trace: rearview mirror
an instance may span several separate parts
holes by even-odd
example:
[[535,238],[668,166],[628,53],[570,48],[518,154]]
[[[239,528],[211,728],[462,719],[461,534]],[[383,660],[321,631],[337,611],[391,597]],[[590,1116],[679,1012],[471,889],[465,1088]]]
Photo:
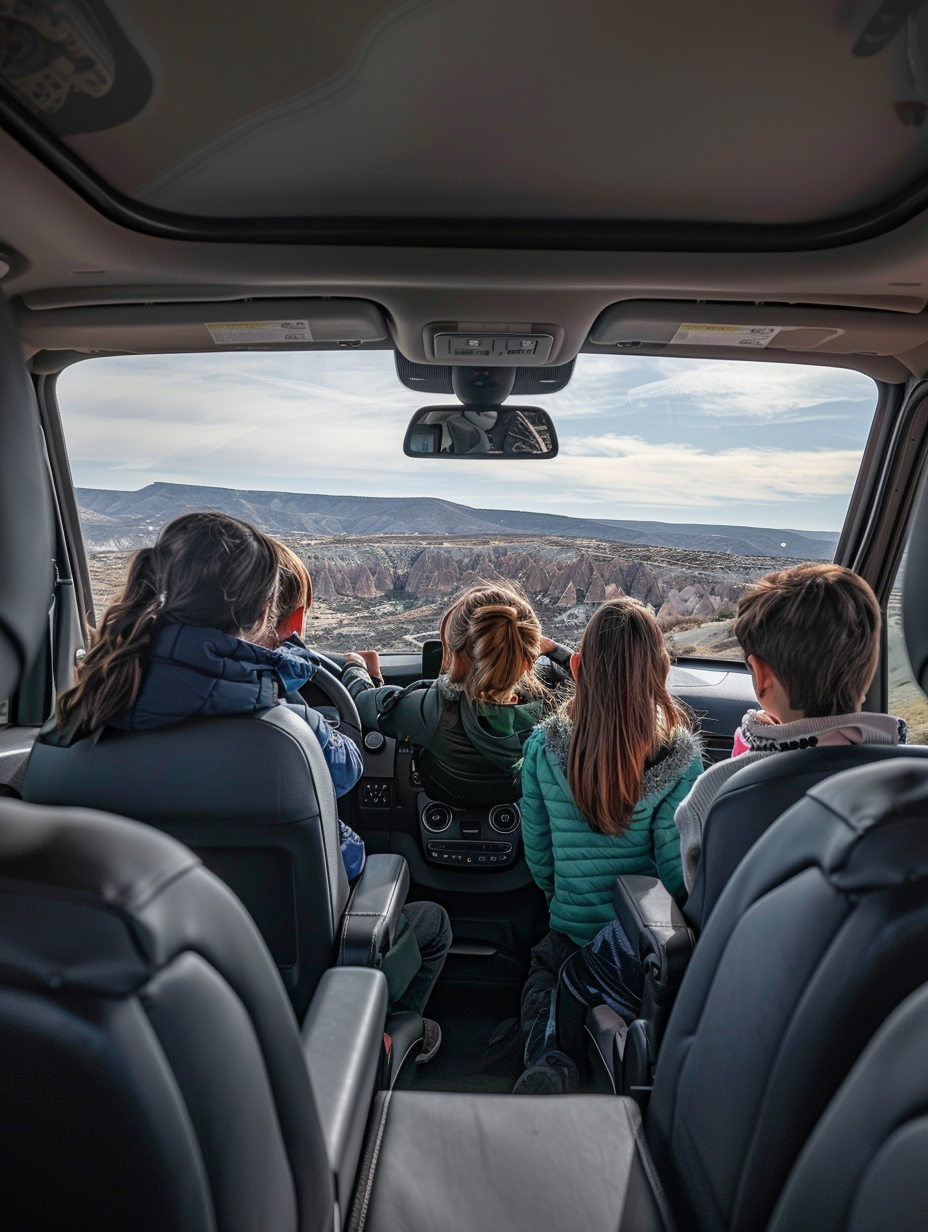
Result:
[[424,407],[417,411],[408,426],[404,442],[404,453],[411,457],[434,457],[453,458],[472,457],[502,459],[532,458],[538,459],[555,457],[559,451],[555,427],[547,412],[537,407],[513,406],[483,407],[461,405]]

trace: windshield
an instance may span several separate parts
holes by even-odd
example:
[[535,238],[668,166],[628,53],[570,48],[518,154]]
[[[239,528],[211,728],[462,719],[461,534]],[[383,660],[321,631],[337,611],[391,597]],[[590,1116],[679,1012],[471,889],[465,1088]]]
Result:
[[573,645],[598,603],[625,592],[651,605],[673,650],[680,656],[740,657],[729,628],[739,594],[750,580],[785,564],[833,557],[877,399],[873,380],[848,370],[770,362],[580,355],[568,387],[550,396],[510,399],[506,405],[537,405],[551,413],[560,439],[560,456],[550,460],[452,460],[403,456],[405,426],[416,408],[443,400],[406,389],[398,380],[392,351],[317,353],[235,353],[105,358],[79,363],[60,374],[58,391],[98,613],[120,587],[132,550],[152,542],[163,522],[188,508],[217,508],[247,519],[290,544],[309,564],[316,597],[304,632],[308,643],[331,653],[359,649],[414,653],[437,632],[440,614],[459,589],[480,579],[518,580],[533,601],[551,638]]

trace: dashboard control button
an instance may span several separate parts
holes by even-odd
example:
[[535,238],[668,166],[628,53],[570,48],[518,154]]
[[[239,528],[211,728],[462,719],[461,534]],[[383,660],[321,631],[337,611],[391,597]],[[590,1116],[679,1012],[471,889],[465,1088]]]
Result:
[[380,731],[368,731],[363,738],[364,748],[371,752],[377,752],[383,749],[386,743],[386,738]]
[[360,804],[362,808],[374,808],[385,809],[390,807],[391,799],[390,780],[363,779],[361,785],[361,791]]

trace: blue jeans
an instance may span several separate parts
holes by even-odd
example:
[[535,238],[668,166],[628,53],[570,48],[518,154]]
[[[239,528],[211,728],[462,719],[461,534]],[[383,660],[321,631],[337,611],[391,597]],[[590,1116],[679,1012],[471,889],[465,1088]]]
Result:
[[422,961],[419,969],[400,998],[389,1007],[391,1011],[407,1010],[421,1015],[442,969],[453,938],[449,918],[443,907],[434,903],[426,901],[406,904],[402,912],[415,936]]
[[522,993],[520,1018],[524,1050],[524,1063],[526,1068],[534,1065],[545,1052],[557,1047],[556,992],[561,970],[564,964],[580,947],[562,932],[552,929],[532,950],[528,977]]

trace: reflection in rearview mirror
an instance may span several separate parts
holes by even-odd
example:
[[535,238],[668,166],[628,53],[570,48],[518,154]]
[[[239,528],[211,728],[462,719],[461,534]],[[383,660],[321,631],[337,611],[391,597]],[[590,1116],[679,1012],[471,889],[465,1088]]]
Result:
[[404,442],[404,452],[407,456],[456,458],[473,457],[508,459],[521,458],[554,458],[558,452],[558,442],[553,422],[547,412],[537,407],[511,406],[485,407],[459,405],[425,407],[416,412],[409,425]]

